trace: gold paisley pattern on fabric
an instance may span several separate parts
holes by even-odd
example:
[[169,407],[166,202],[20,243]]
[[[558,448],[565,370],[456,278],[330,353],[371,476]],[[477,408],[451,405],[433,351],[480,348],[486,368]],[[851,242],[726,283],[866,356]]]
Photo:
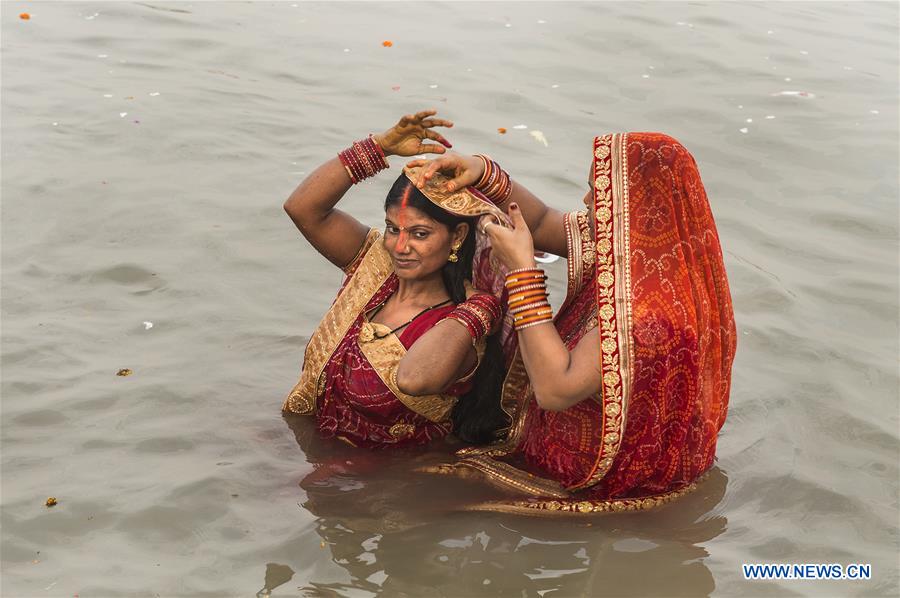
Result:
[[604,135],[596,139],[594,158],[594,184],[596,256],[596,284],[598,323],[601,349],[600,368],[602,380],[601,423],[602,441],[592,470],[585,479],[570,486],[568,490],[579,490],[595,484],[609,471],[620,445],[625,423],[626,399],[623,381],[629,379],[627,352],[622,350],[622,346],[630,335],[627,325],[627,291],[624,286],[626,281],[629,257],[623,236],[627,234],[627,200],[621,193],[614,193],[613,182],[615,177],[617,191],[624,180],[624,154],[621,150],[624,146],[626,134]]
[[363,244],[353,259],[340,269],[347,275],[351,275],[356,269],[364,256],[375,242],[381,237],[380,233],[377,229],[373,228],[368,232]]
[[[507,223],[509,220],[505,213],[488,200],[478,197],[467,188],[453,192],[446,191],[445,185],[451,180],[440,173],[435,173],[433,177],[427,181],[421,192],[431,201],[438,206],[459,216],[468,217],[474,217],[487,214],[494,216],[501,223]],[[409,179],[414,181],[423,167],[410,168],[405,166],[403,171]]]
[[404,438],[411,435],[415,432],[415,426],[411,424],[405,423],[398,423],[391,426],[388,432],[393,436],[397,438]]
[[661,506],[694,491],[709,474],[705,474],[685,487],[673,491],[645,497],[596,500],[573,498],[565,498],[500,501],[492,501],[469,506],[465,510],[474,511],[485,511],[536,516],[576,516],[635,511],[641,511]]
[[[400,362],[406,353],[406,349],[396,335],[391,333],[388,328],[380,324],[367,322],[363,325],[379,331],[379,335],[385,334],[382,338],[378,338],[373,335],[369,340],[363,340],[361,331],[358,344],[362,353],[384,383],[402,403],[412,411],[433,422],[440,423],[449,420],[450,413],[457,401],[457,397],[438,395],[413,396],[402,392],[397,385],[397,372]],[[394,436],[394,427],[390,431]]]
[[523,471],[507,463],[493,459],[488,456],[471,456],[451,464],[444,464],[428,471],[431,473],[450,474],[465,478],[473,477],[468,470],[474,470],[480,472],[485,480],[498,487],[531,496],[537,495],[545,497],[566,498],[570,497],[569,493],[564,490],[559,483]]
[[304,363],[300,378],[283,403],[282,410],[300,414],[310,414],[314,413],[320,385],[319,380],[323,369],[349,329],[374,293],[378,291],[393,271],[390,255],[378,241],[381,233],[373,229],[367,236],[368,249],[345,286],[310,338],[304,354]]

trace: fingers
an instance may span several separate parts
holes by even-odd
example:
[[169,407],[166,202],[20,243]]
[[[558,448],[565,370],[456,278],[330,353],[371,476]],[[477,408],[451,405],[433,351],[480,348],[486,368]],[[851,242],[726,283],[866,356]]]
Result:
[[[445,157],[431,160],[423,159],[413,160],[407,163],[408,167],[413,168],[421,166],[422,167],[414,183],[418,188],[422,188],[427,180],[436,172],[441,168],[440,163],[448,159]],[[444,149],[440,146],[432,145],[435,149],[435,153],[443,153]]]
[[412,117],[417,120],[421,120],[433,115],[437,113],[437,109],[427,109],[418,112]]
[[429,139],[437,141],[447,148],[452,148],[452,144],[448,141],[440,134],[436,132],[425,130],[425,136]]
[[431,128],[436,126],[453,127],[453,122],[445,119],[426,119],[421,122],[423,127],[427,128]]
[[446,184],[446,191],[454,191],[463,187],[466,186],[465,179],[466,179],[465,174],[461,174],[454,178]]
[[[418,154],[442,154],[447,151],[444,145],[420,143]],[[450,147],[446,140],[441,141],[448,147]]]
[[422,184],[434,176],[435,173],[450,165],[450,158],[448,157],[433,160],[421,173],[420,178]]
[[508,214],[512,222],[514,229],[518,231],[523,229],[530,232],[521,211],[516,203],[512,203],[509,207]]

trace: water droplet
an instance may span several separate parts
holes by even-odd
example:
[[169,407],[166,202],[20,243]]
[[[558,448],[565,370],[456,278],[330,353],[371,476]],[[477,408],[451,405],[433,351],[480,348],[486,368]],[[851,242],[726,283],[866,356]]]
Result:
[[752,123],[753,121],[753,119],[751,118],[747,118],[746,121],[748,123]]
[[430,87],[428,88],[434,89],[438,88],[438,85],[436,84],[432,84],[428,86]]
[[560,87],[559,86],[558,84],[554,84],[550,86],[552,87],[551,88],[555,89]]
[[745,134],[748,133],[748,128],[744,127],[744,128],[739,129],[740,132]]
[[123,118],[129,113],[126,112],[123,112],[119,113],[120,117]]
[[512,127],[513,129],[522,130],[529,128],[524,124],[519,124]]
[[773,115],[768,115],[764,118],[771,120],[777,118]]

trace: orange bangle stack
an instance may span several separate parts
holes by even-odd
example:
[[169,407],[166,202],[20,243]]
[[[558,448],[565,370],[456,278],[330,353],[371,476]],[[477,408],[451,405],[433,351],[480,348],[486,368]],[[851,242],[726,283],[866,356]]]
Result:
[[513,316],[515,330],[520,330],[543,323],[552,321],[552,309],[548,300],[548,294],[546,286],[546,276],[540,268],[523,268],[511,271],[507,274],[505,284],[507,289],[510,312]]
[[509,198],[512,191],[512,182],[508,174],[498,164],[489,157],[481,154],[476,154],[475,157],[481,159],[484,165],[484,173],[480,180],[476,183],[475,188],[483,194],[493,203],[498,206],[502,206]]

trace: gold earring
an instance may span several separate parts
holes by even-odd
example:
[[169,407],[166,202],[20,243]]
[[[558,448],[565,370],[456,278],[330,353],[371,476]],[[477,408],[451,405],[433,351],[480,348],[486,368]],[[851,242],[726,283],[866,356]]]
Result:
[[458,261],[458,257],[457,252],[459,249],[461,245],[460,244],[456,244],[451,247],[451,252],[448,258],[448,261],[454,263]]

